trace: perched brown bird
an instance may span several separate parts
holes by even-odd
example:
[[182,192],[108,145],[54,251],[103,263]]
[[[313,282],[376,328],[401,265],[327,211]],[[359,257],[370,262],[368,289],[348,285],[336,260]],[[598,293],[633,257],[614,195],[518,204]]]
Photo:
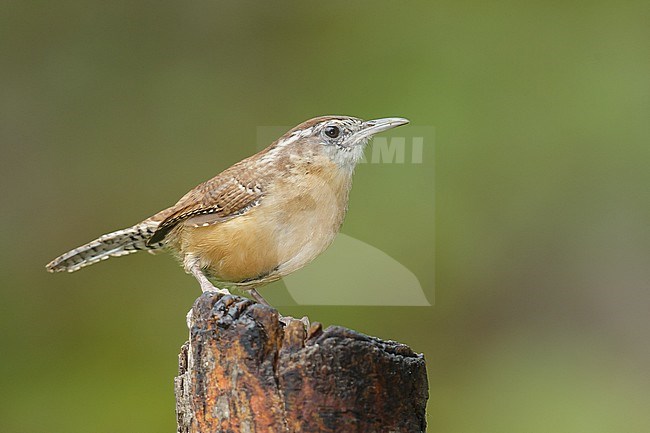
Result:
[[[258,302],[267,303],[256,290],[258,286],[277,280],[309,263],[329,246],[338,232],[345,216],[354,168],[362,156],[364,148],[372,135],[408,123],[404,118],[389,118],[366,121],[349,116],[324,116],[309,120],[295,127],[262,151],[237,163],[188,192],[174,205],[131,227],[104,235],[55,259],[46,266],[49,272],[65,271],[72,272],[105,259],[145,250],[153,253],[161,249],[170,249],[182,260],[185,270],[196,277],[203,291],[223,291],[235,287],[249,291]],[[222,290],[212,285],[208,278],[212,279]]]

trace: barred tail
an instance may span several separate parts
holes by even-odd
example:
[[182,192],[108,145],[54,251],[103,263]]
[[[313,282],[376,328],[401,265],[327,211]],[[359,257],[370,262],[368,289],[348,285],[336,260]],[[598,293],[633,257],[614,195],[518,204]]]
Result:
[[58,257],[45,266],[49,272],[58,272],[63,271],[74,272],[84,267],[109,258],[130,254],[142,250],[147,250],[151,251],[163,247],[163,242],[151,245],[147,245],[147,241],[153,234],[158,226],[157,222],[146,221],[132,227],[103,235],[97,239],[64,254]]

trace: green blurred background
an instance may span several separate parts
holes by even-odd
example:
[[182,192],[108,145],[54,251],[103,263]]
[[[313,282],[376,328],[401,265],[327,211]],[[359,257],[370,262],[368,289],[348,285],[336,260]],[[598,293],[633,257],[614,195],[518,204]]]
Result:
[[[405,116],[416,126],[435,126],[435,141],[425,140],[424,164],[365,164],[358,169],[343,233],[377,247],[410,269],[419,279],[433,307],[280,307],[281,311],[403,342],[427,356],[430,386],[429,432],[650,432],[650,293],[650,170],[650,8],[648,2],[294,2],[278,4],[246,2],[3,1],[0,17],[0,119],[2,223],[0,318],[0,432],[167,432],[175,429],[173,382],[178,350],[186,337],[185,314],[198,293],[196,281],[183,273],[170,256],[137,255],[110,261],[71,275],[47,275],[43,266],[53,257],[103,233],[129,225],[170,204],[190,188],[256,150],[256,129],[266,125],[291,125],[320,114],[340,113],[364,117]],[[271,298],[285,289],[279,284],[264,291]]]

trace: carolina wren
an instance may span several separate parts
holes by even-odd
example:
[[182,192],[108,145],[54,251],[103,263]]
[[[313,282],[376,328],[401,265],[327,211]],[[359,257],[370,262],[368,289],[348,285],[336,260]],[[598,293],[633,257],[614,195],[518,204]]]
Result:
[[[408,123],[404,118],[387,118],[367,121],[347,116],[323,116],[306,121],[292,129],[262,151],[237,163],[188,192],[174,205],[131,227],[104,235],[53,260],[46,267],[49,272],[65,271],[72,272],[99,261],[144,250],[154,253],[163,249],[170,249],[182,260],[185,270],[198,280],[203,291],[222,291],[235,287],[249,291],[258,302],[267,304],[255,288],[277,280],[309,263],[329,246],[338,232],[345,216],[354,168],[362,156],[365,146],[372,135]],[[221,289],[214,286],[207,278],[212,279]]]

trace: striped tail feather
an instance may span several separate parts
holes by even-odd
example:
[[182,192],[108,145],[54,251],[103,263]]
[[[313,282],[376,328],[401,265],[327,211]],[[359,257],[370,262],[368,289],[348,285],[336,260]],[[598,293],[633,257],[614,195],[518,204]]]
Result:
[[70,251],[56,258],[46,265],[46,269],[50,272],[59,272],[63,271],[72,272],[76,271],[84,267],[112,257],[117,257],[134,253],[140,250],[145,250],[152,251],[160,248],[164,245],[162,242],[151,245],[147,245],[148,240],[153,234],[158,226],[158,222],[146,221],[132,227],[116,231],[102,236],[84,245]]

